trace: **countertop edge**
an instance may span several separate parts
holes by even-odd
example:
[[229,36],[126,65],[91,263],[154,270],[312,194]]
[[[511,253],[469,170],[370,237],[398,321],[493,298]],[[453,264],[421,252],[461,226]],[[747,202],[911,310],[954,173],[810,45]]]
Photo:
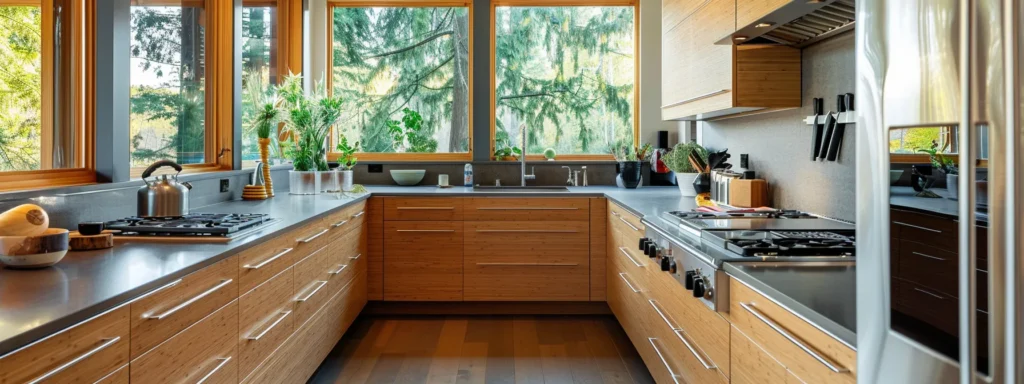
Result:
[[748,264],[741,262],[725,262],[723,269],[729,276],[769,299],[778,305],[788,310],[817,328],[855,351],[856,351],[857,333],[842,326],[791,298],[743,271],[738,265]]

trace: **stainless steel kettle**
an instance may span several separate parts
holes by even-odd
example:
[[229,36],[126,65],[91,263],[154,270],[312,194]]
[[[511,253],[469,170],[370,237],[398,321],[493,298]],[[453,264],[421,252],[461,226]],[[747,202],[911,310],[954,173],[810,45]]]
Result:
[[141,176],[146,185],[140,188],[137,193],[138,199],[137,213],[139,217],[155,218],[160,217],[179,217],[189,214],[189,193],[192,187],[188,182],[178,182],[177,173],[170,178],[166,175],[159,176],[152,180],[147,180],[157,168],[169,166],[175,169],[179,174],[183,168],[172,160],[160,160],[148,166]]

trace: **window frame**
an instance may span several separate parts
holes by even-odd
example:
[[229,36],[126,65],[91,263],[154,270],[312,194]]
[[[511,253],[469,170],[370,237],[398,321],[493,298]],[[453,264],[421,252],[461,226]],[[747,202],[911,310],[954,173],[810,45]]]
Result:
[[[94,154],[95,132],[92,118],[94,111],[92,98],[84,96],[93,89],[93,67],[94,29],[93,0],[72,1],[72,39],[76,42],[75,47],[81,51],[82,55],[72,55],[72,69],[80,74],[73,86],[77,108],[72,119],[78,128],[74,144],[77,149],[76,168],[48,169],[0,172],[0,192],[61,186],[86,185],[96,183],[95,160]],[[52,136],[54,124],[53,112],[54,106],[54,93],[53,88],[54,76],[53,55],[54,37],[53,28],[54,20],[52,12],[41,12],[41,29],[40,136],[40,167],[48,166],[53,147],[49,140]],[[43,9],[53,9],[54,0],[0,0],[0,6],[34,6]]]
[[[924,153],[914,153],[910,154],[906,153],[889,153],[890,164],[930,164],[931,160],[929,155]],[[952,142],[956,137],[955,129],[948,129],[943,134],[948,142]],[[959,162],[959,152],[957,152],[942,154],[950,159],[955,163]],[[916,127],[901,128],[904,129],[912,129]]]
[[[640,94],[640,27],[640,9],[639,0],[492,0],[490,6],[490,56],[491,60],[490,77],[490,105],[489,149],[488,158],[494,161],[501,161],[493,157],[496,147],[496,115],[497,111],[496,78],[496,13],[497,7],[537,7],[628,6],[634,7],[634,83],[633,92],[634,96],[633,115],[633,146],[639,146],[640,134],[639,120]],[[613,154],[559,154],[554,161],[615,161]],[[537,161],[546,160],[543,154],[526,154],[526,161]]]
[[[328,0],[327,5],[326,76],[326,84],[328,95],[333,94],[333,16],[335,8],[399,7],[421,8],[440,7],[466,7],[468,14],[468,75],[467,79],[468,93],[467,117],[468,121],[468,151],[457,153],[378,153],[360,152],[355,155],[361,161],[433,161],[450,162],[473,161],[474,124],[473,120],[474,92],[474,53],[473,44],[475,39],[474,16],[474,9],[472,0]],[[328,145],[328,161],[338,161],[341,155]],[[335,130],[332,128],[327,143],[333,143],[335,138]]]

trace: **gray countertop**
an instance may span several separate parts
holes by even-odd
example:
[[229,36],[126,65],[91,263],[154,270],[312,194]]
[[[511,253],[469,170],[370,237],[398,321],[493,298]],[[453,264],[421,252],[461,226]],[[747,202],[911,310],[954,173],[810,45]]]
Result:
[[[111,250],[69,253],[58,265],[46,269],[27,271],[0,269],[0,356],[122,304],[142,294],[253,246],[261,239],[294,228],[352,203],[366,199],[370,193],[354,198],[339,198],[332,195],[296,196],[282,194],[266,201],[235,201],[206,206],[194,212],[243,213],[265,213],[280,220],[277,224],[224,244],[175,244],[144,242],[120,242]],[[397,196],[520,196],[543,197],[572,196],[605,197],[642,217],[645,223],[671,235],[678,233],[677,227],[661,219],[662,212],[696,208],[693,198],[680,197],[677,187],[646,187],[630,190],[607,186],[570,187],[568,192],[483,192],[464,187],[442,188],[432,187],[369,186],[372,195]],[[787,273],[785,278],[758,268],[726,264],[736,278],[783,303],[790,302],[799,304],[788,307],[811,322],[827,328],[838,324],[851,334],[855,331],[852,321],[854,301],[819,293],[820,289],[802,289],[806,279],[808,286],[819,287],[822,277],[821,271]],[[846,288],[852,297],[854,290],[854,274],[852,266],[835,279],[837,289]],[[845,341],[856,339],[839,330],[836,336]]]
[[[890,187],[890,205],[895,207],[911,209],[928,213],[933,213],[955,218],[959,217],[959,201],[948,198],[947,190],[940,188],[930,189],[941,197],[935,198],[915,197],[916,192],[910,187]],[[976,215],[978,221],[983,222],[987,222],[988,218],[986,214],[979,211]]]

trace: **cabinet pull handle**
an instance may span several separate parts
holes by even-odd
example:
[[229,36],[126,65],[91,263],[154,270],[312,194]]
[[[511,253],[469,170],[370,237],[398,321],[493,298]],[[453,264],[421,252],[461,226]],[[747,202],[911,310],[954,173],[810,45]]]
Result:
[[477,233],[579,233],[579,231],[573,230],[508,230],[500,229],[498,230],[476,230]]
[[903,226],[919,229],[935,233],[943,233],[941,232],[943,231],[934,229],[916,225],[906,223],[897,221],[893,221],[894,224],[897,224]]
[[934,260],[942,261],[946,261],[946,259],[944,258],[929,255],[917,252],[912,252],[912,254],[922,257]]
[[640,293],[641,291],[634,287],[632,283],[631,284],[627,278],[625,273],[619,273],[619,276],[634,293]]
[[412,229],[398,229],[397,232],[424,232],[428,233],[443,232],[449,233],[451,232],[455,232],[455,230],[451,229],[430,230]]
[[248,264],[243,266],[243,268],[250,269],[258,269],[268,264],[293,251],[293,248],[287,248],[273,256],[255,265],[250,265]]
[[278,313],[280,316],[275,320],[266,328],[261,332],[259,334],[247,336],[246,338],[247,340],[256,341],[262,338],[293,312],[289,310]]
[[361,254],[357,254],[357,255],[349,257],[349,259],[354,260],[356,260],[360,258],[361,256]]
[[707,362],[711,359],[706,359],[702,356],[703,350],[699,353],[697,348],[688,340],[686,332],[675,324],[674,320],[672,320],[663,312],[658,304],[655,300],[647,300],[661,318],[684,344],[684,345],[704,367],[704,368],[709,370],[718,368],[713,364]]
[[[721,89],[723,90],[718,90],[686,99],[672,103],[668,104],[662,106],[662,108],[668,108],[683,104],[694,101],[726,93],[730,91],[729,89]],[[707,4],[707,1],[704,3]]]
[[917,288],[915,286],[914,290],[921,293],[925,294],[940,300],[944,300],[945,298],[941,296],[931,292]]
[[643,268],[643,265],[637,261],[626,251],[625,247],[618,247],[618,248],[622,254],[626,257],[637,267]]
[[142,317],[149,319],[161,320],[194,303],[210,295],[233,282],[233,279],[223,279],[220,283],[209,289],[197,295],[158,315],[145,315]]
[[[397,207],[398,210],[453,210],[456,208],[452,207]],[[361,212],[358,214],[360,215],[363,213]],[[354,215],[353,217],[358,217]]]
[[36,378],[28,382],[28,384],[36,384],[46,380],[73,366],[118,342],[122,338],[119,336],[111,338],[104,338],[102,343],[96,347],[55,368]]
[[294,299],[297,302],[303,302],[307,301],[312,297],[329,282],[321,280],[315,282],[316,288],[312,289],[310,292],[303,297]]
[[806,353],[835,373],[847,373],[849,370],[838,365],[814,350],[798,338],[787,331],[781,326],[776,323],[758,310],[751,304],[741,302],[740,306],[788,340],[801,349]]
[[230,361],[233,357],[217,358],[221,362],[216,365],[213,370],[212,370],[195,383],[198,384],[202,384],[211,377]]
[[298,241],[302,243],[309,243],[321,236],[329,231],[328,229],[325,229],[307,238],[299,240]]
[[347,265],[343,264],[341,265],[339,265],[338,269],[334,271],[328,272],[328,274],[333,275],[337,275],[339,274],[347,268]]
[[335,223],[330,226],[333,228],[337,228],[347,223],[349,221],[347,220],[342,220],[342,221]]
[[581,209],[577,207],[478,207],[477,210],[517,210],[521,211],[525,210],[548,211],[576,210]]
[[578,263],[503,263],[497,262],[495,263],[476,263],[476,265],[481,266],[578,266]]
[[625,219],[620,215],[619,217],[618,215],[618,219],[624,223],[628,226],[635,231],[639,232],[640,230],[639,228],[635,226],[631,223]]
[[361,211],[351,216],[352,219],[358,218],[364,215],[365,213],[365,211]]
[[679,375],[673,370],[665,357],[661,351],[658,347],[656,342],[658,338],[648,338],[649,342],[652,346],[654,350],[665,367],[669,373],[672,379],[673,383],[680,384]]

